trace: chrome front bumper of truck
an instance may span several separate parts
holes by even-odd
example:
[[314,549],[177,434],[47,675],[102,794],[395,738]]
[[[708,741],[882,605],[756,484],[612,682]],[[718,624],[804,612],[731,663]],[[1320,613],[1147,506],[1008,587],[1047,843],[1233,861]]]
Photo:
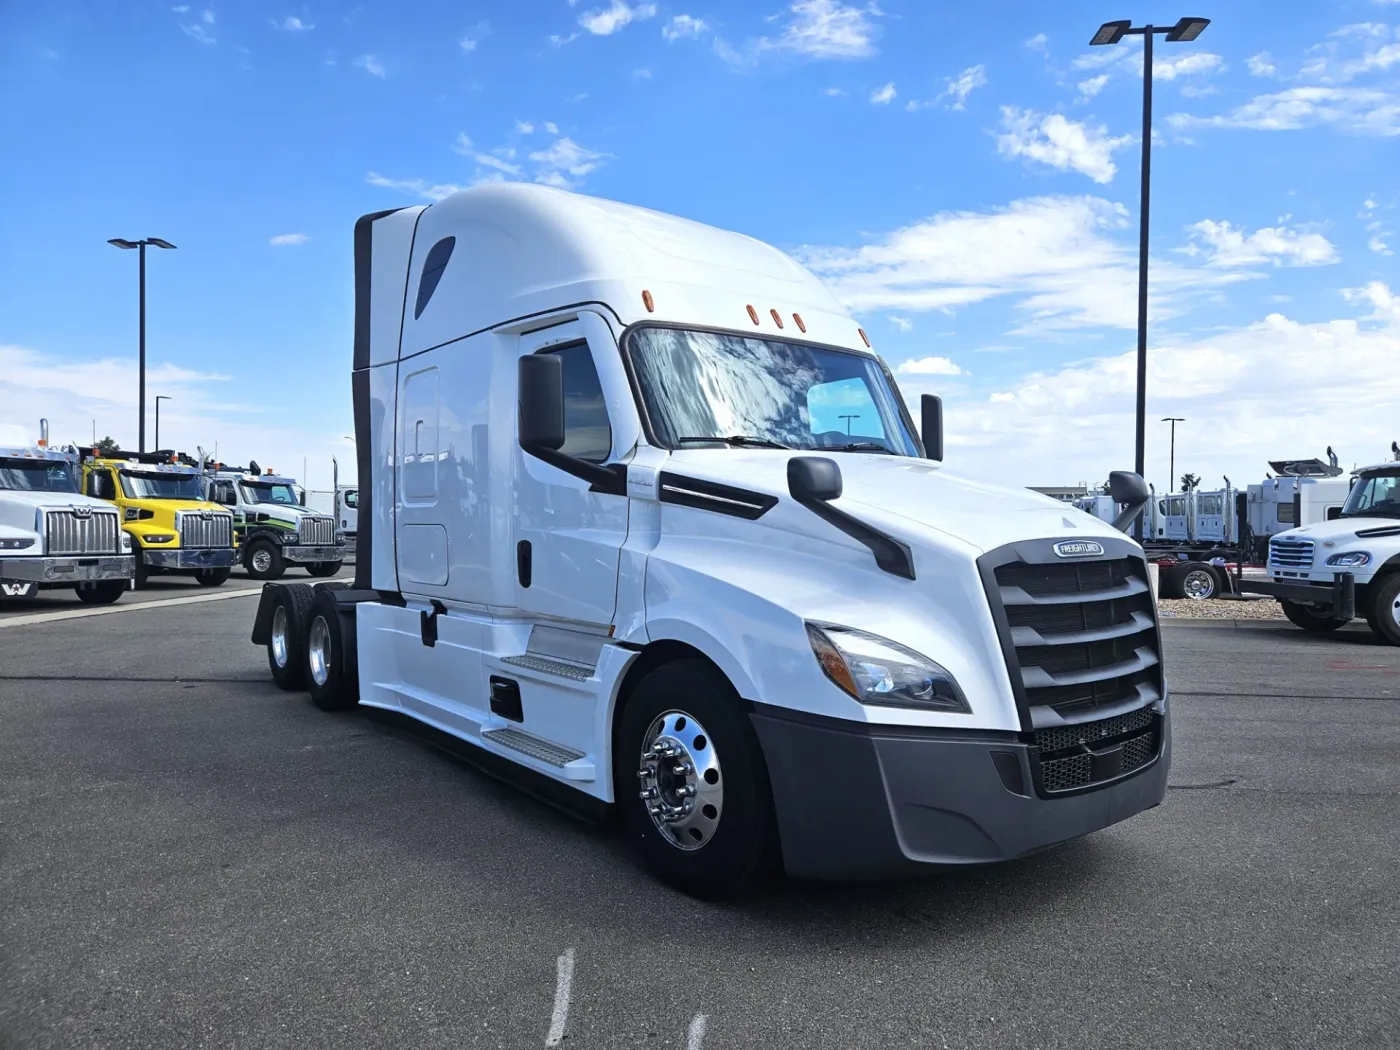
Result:
[[280,548],[282,556],[286,561],[296,564],[336,562],[344,560],[350,551],[346,545],[317,546],[305,546],[291,545]]
[[807,716],[755,703],[751,717],[768,767],[785,869],[792,876],[831,879],[877,879],[1010,860],[1101,830],[1162,803],[1171,760],[1169,711],[1162,714],[1157,756],[1127,774],[1083,791],[1045,793],[1038,772],[1038,756],[1021,734],[883,726]]
[[0,559],[0,579],[62,584],[100,581],[131,578],[134,574],[134,558],[130,555],[102,555],[98,556],[70,556],[32,557]]
[[203,548],[166,550],[142,549],[142,559],[147,566],[165,569],[192,570],[219,568],[230,568],[238,564],[237,551],[233,548]]

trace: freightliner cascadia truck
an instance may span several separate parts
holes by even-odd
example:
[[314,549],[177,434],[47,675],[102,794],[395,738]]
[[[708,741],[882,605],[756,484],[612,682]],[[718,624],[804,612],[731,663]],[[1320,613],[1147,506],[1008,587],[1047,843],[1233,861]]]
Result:
[[[278,683],[333,711],[364,704],[406,716],[495,773],[590,816],[619,812],[649,868],[682,891],[713,899],[740,893],[779,869],[798,877],[862,880],[1014,858],[1114,825],[1163,801],[1170,758],[1169,714],[1158,623],[1144,554],[1123,530],[1042,495],[953,477],[943,470],[941,403],[925,397],[917,430],[889,371],[857,323],[817,278],[784,254],[751,238],[647,210],[539,186],[491,185],[458,192],[433,205],[365,215],[355,226],[355,329],[352,385],[358,461],[359,535],[354,583],[265,584],[252,630]],[[1141,477],[1121,472],[1110,483],[1129,520],[1148,499]]]

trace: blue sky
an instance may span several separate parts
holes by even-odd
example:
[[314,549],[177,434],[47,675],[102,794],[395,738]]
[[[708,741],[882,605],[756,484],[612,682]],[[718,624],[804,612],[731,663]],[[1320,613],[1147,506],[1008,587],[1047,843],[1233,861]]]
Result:
[[187,4],[53,0],[0,14],[0,130],[9,149],[0,173],[0,439],[31,433],[40,413],[54,421],[55,438],[135,437],[136,258],[105,239],[163,236],[179,248],[148,257],[148,398],[163,392],[162,444],[219,444],[224,458],[254,458],[325,484],[333,452],[350,465],[351,227],[360,213],[434,198],[492,177],[545,181],[739,230],[776,244],[811,265],[858,314],[910,396],[939,391],[947,400],[951,466],[1026,484],[1093,481],[1130,464],[1142,46],[1087,47],[1103,20],[1203,14],[1214,21],[1195,44],[1157,44],[1153,171],[1153,308],[1148,477],[1166,482],[1166,415],[1179,415],[1177,470],[1258,480],[1268,458],[1314,454],[1331,442],[1347,464],[1379,460],[1400,432],[1400,281],[1393,249],[1400,244],[1400,4],[1392,0],[1231,1],[1161,12],[1092,2],[955,4],[920,0],[654,0]]

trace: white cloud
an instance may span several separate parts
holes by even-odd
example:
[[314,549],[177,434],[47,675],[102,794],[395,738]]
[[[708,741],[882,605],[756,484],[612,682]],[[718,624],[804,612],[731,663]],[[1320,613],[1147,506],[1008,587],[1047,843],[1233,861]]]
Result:
[[465,55],[476,51],[480,43],[490,32],[489,22],[483,20],[465,33],[458,41],[459,48]]
[[394,179],[371,172],[365,177],[368,184],[378,187],[396,190],[432,201],[438,201],[466,187],[453,184],[431,184],[421,179]]
[[848,94],[844,89],[833,87],[829,87],[824,90],[824,94],[829,97],[844,97]]
[[1246,62],[1247,68],[1251,75],[1258,77],[1273,77],[1277,75],[1278,69],[1268,52],[1259,52],[1249,57]]
[[579,34],[572,33],[567,36],[563,36],[556,34],[552,34],[548,39],[550,44],[557,48],[563,47],[577,38]]
[[1218,54],[1200,52],[1178,56],[1170,56],[1166,58],[1154,58],[1153,67],[1153,80],[1171,81],[1183,77],[1206,75],[1224,70],[1223,58]]
[[296,246],[304,244],[308,242],[309,236],[303,233],[290,233],[273,236],[269,242],[271,246]]
[[673,42],[679,39],[690,38],[698,38],[709,30],[708,24],[703,20],[687,14],[681,14],[673,17],[667,25],[663,26],[661,33],[666,42]]
[[920,359],[904,361],[896,367],[895,371],[900,374],[911,375],[925,375],[958,376],[964,374],[963,370],[949,358],[938,356],[930,356]]
[[280,20],[273,20],[273,25],[280,30],[291,32],[298,32],[309,31],[315,28],[314,24],[308,23],[295,16],[288,16]]
[[517,120],[515,124],[515,131],[520,134],[527,135],[532,134],[535,129],[533,124],[529,122]]
[[1106,85],[1110,79],[1108,74],[1100,74],[1077,83],[1077,87],[1082,101],[1095,97]]
[[1046,33],[1039,33],[1023,42],[1027,49],[1045,54],[1048,49],[1048,39]]
[[1228,222],[1205,219],[1191,226],[1192,244],[1184,251],[1189,255],[1202,254],[1208,265],[1226,267],[1242,267],[1270,263],[1274,265],[1305,266],[1325,265],[1340,261],[1334,245],[1318,232],[1300,232],[1283,226],[1263,228],[1250,233]]
[[609,7],[587,11],[579,17],[578,24],[591,34],[604,36],[613,34],[632,22],[646,20],[656,15],[658,9],[654,3],[640,3],[632,7],[624,0],[613,0]]
[[633,77],[637,79],[647,80],[652,79],[653,75],[650,69],[641,68],[633,70]]
[[1382,235],[1376,234],[1369,238],[1367,244],[1369,250],[1377,254],[1388,256],[1392,256],[1394,252],[1385,241]]
[[907,333],[913,329],[914,325],[913,321],[905,317],[894,315],[889,315],[888,320],[898,331]]
[[352,64],[357,67],[363,69],[371,75],[381,78],[387,78],[387,71],[382,61],[373,54],[364,54],[353,59]]
[[545,132],[552,135],[557,135],[559,130],[556,124],[552,122],[545,122],[543,126]]
[[893,100],[897,94],[895,86],[892,81],[871,94],[870,98],[870,102],[874,104],[887,104]]
[[189,11],[189,5],[178,5],[171,8],[172,12],[183,14]]
[[1225,114],[1208,117],[1174,113],[1167,122],[1177,129],[1205,126],[1277,131],[1329,125],[1354,133],[1387,136],[1400,134],[1400,96],[1385,90],[1355,87],[1304,86],[1259,96]]
[[1104,126],[1095,127],[1070,120],[1059,114],[1041,114],[1005,105],[1001,110],[1003,131],[998,137],[998,152],[1007,157],[1021,157],[1064,171],[1077,171],[1104,185],[1112,180],[1117,170],[1112,158],[1112,152],[1131,144],[1133,136],[1111,137]]
[[1309,56],[1301,71],[1303,77],[1325,84],[1343,84],[1369,73],[1386,71],[1400,63],[1400,27],[1394,28],[1381,23],[1361,23],[1347,26],[1333,32],[1325,42],[1309,50]]
[[[903,312],[952,311],[958,307],[1005,297],[1015,302],[1017,332],[1041,332],[1091,327],[1132,329],[1136,323],[1137,245],[1134,226],[1125,207],[1100,198],[1055,196],[1025,199],[991,212],[947,212],[894,231],[858,248],[805,246],[795,254],[819,275],[846,306],[856,312],[882,310]],[[1232,283],[1260,275],[1240,269],[1191,265],[1169,258],[1151,260],[1151,318],[1158,320],[1184,313],[1194,300]]]
[[607,155],[583,147],[567,137],[562,137],[547,149],[530,153],[529,159],[536,164],[535,181],[565,188],[574,187],[586,176],[595,170]]
[[862,8],[838,0],[794,0],[788,7],[788,18],[777,38],[764,37],[748,41],[743,48],[735,48],[719,37],[714,40],[714,50],[723,60],[737,66],[751,66],[763,53],[788,52],[820,59],[866,59],[878,53],[873,40],[878,30],[872,19],[884,13],[873,1]]
[[208,25],[211,25],[215,23],[215,12],[211,9],[206,9],[201,12],[201,17],[203,22]]
[[945,91],[938,97],[942,99],[950,99],[949,108],[953,110],[964,110],[966,100],[972,91],[987,84],[987,79],[984,66],[979,64],[963,70],[957,77],[947,79]]

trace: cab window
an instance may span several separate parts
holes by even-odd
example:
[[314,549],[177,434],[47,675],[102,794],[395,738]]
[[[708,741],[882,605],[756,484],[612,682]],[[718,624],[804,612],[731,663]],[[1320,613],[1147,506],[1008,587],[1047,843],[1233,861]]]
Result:
[[559,357],[562,364],[565,407],[565,441],[561,451],[568,455],[594,463],[605,463],[611,451],[612,435],[600,380],[587,345],[580,343],[549,352]]

